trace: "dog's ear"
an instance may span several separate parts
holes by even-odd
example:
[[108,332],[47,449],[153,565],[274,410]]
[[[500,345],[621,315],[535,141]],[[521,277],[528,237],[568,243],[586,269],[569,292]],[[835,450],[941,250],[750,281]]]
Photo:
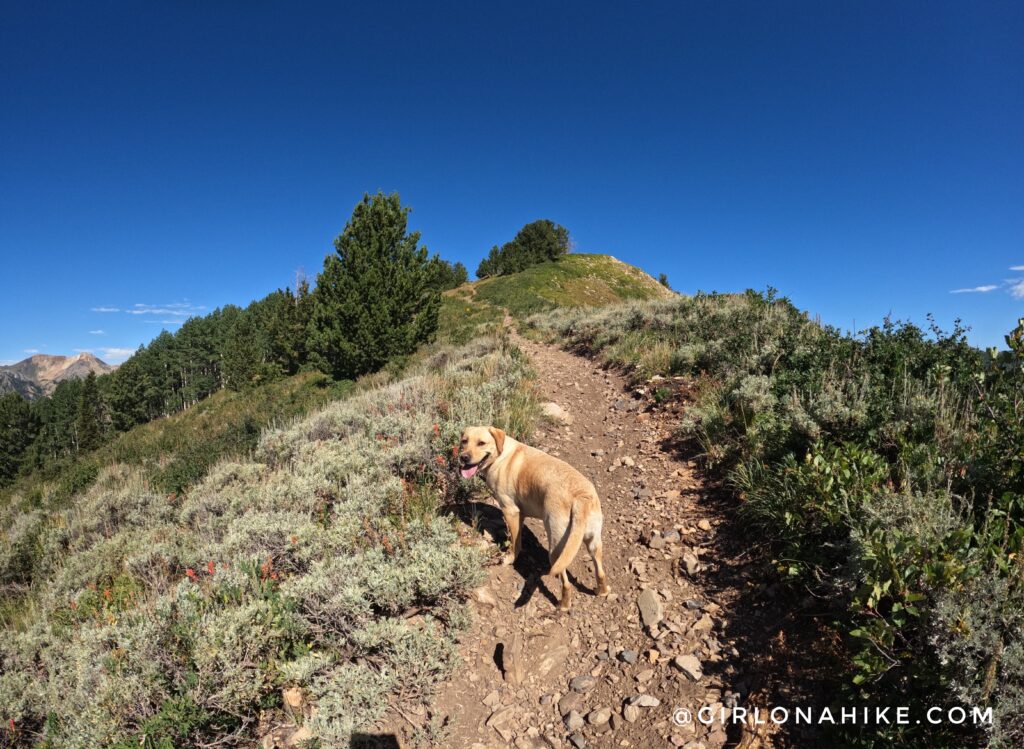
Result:
[[502,429],[495,427],[489,427],[489,431],[495,442],[499,456],[502,453],[506,436],[506,434]]

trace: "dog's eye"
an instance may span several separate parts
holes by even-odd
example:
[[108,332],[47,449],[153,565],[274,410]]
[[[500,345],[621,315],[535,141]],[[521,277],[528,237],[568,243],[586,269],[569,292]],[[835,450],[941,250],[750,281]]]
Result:
[[481,440],[482,441],[478,441],[478,446],[482,446],[485,445],[485,442]]

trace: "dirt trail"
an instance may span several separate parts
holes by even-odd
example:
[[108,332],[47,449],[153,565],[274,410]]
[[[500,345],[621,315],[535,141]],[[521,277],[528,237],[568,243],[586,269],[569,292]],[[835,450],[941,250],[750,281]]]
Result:
[[[538,520],[528,520],[521,556],[514,566],[491,566],[486,583],[475,594],[476,621],[462,641],[463,666],[435,702],[435,717],[449,720],[445,747],[627,747],[675,746],[696,749],[738,745],[749,748],[771,746],[770,738],[736,726],[677,725],[672,719],[677,707],[694,711],[703,706],[728,709],[750,689],[736,665],[743,657],[724,633],[729,631],[725,616],[733,596],[728,585],[705,583],[710,568],[720,567],[714,560],[719,519],[701,503],[706,490],[693,462],[672,449],[671,433],[679,414],[648,407],[652,400],[628,391],[625,379],[581,356],[515,337],[537,369],[540,396],[564,409],[568,423],[543,425],[528,441],[574,465],[596,484],[603,506],[605,562],[613,595],[606,599],[593,596],[593,563],[582,549],[569,571],[577,590],[570,613],[561,615],[556,609],[557,579],[539,576],[548,566],[543,527]],[[500,513],[484,495],[466,514],[498,543],[506,536]]]

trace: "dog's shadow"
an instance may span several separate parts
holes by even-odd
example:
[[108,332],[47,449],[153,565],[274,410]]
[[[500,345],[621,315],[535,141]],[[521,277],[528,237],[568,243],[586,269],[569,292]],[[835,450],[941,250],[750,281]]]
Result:
[[[514,605],[517,609],[526,605],[538,590],[556,607],[560,599],[548,586],[543,577],[551,567],[547,550],[542,542],[528,526],[524,524],[521,536],[521,550],[512,567],[523,579],[522,589]],[[509,534],[503,516],[498,508],[485,502],[472,501],[449,505],[445,509],[463,522],[481,532],[488,531],[500,548],[505,549],[509,542]],[[576,588],[584,593],[595,594],[596,590],[583,585],[569,572],[570,583]]]

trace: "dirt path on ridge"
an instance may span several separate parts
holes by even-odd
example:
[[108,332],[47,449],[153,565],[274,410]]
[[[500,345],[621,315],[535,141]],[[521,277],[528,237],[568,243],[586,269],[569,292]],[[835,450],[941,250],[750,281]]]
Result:
[[[529,441],[575,466],[596,484],[604,510],[604,557],[612,593],[606,600],[593,596],[594,568],[584,548],[569,570],[576,589],[570,613],[556,611],[557,579],[547,576],[537,579],[548,567],[543,526],[539,520],[528,519],[521,556],[514,566],[490,566],[486,583],[474,593],[475,623],[462,639],[463,668],[440,691],[432,713],[448,723],[444,746],[473,749],[496,747],[642,747],[671,746],[701,749],[736,746],[752,749],[774,745],[763,727],[757,733],[742,725],[676,724],[675,710],[714,706],[714,715],[737,704],[744,705],[757,685],[743,670],[742,655],[728,635],[727,611],[737,596],[728,583],[705,584],[711,570],[724,566],[714,560],[719,518],[703,502],[706,491],[694,462],[673,446],[672,434],[683,396],[673,391],[678,409],[651,409],[652,399],[628,390],[625,378],[581,356],[514,336],[537,370],[540,398],[556,403],[568,414],[564,424],[543,424]],[[502,517],[485,491],[465,516],[484,529],[482,543],[505,540]],[[683,383],[664,381],[670,391]]]

